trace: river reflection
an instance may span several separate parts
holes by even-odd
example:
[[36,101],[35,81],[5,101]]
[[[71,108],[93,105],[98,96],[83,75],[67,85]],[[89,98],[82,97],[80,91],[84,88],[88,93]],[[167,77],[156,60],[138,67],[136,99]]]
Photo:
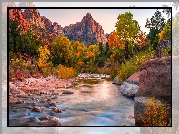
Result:
[[98,80],[95,84],[89,84],[90,82],[86,80],[84,81],[82,80],[78,81],[80,83],[73,89],[69,89],[74,91],[74,94],[62,96],[58,98],[58,101],[62,103],[58,106],[62,106],[64,105],[69,107],[66,107],[67,111],[61,114],[59,117],[61,119],[62,125],[73,126],[124,126],[122,125],[134,126],[133,111],[134,104],[134,100],[132,99],[127,98],[121,95],[118,90],[118,86],[114,85],[111,81],[107,81],[104,79],[100,79],[102,80]]

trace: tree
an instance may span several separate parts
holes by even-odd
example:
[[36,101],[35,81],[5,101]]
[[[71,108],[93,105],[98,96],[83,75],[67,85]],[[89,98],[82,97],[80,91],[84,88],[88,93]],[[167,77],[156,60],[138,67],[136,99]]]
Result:
[[38,65],[40,68],[43,68],[47,66],[50,54],[50,52],[47,45],[43,46],[45,47],[40,46],[38,50],[39,54]]
[[114,30],[110,35],[108,39],[108,44],[110,48],[124,49],[124,44],[122,44],[122,42],[117,35],[117,34]]
[[17,53],[18,50],[20,46],[20,33],[19,22],[16,20],[14,20],[10,22],[9,25],[9,50],[13,52],[13,53]]
[[62,64],[66,66],[70,66],[70,60],[71,60],[73,55],[72,54],[72,53],[69,40],[66,36],[59,36],[59,38],[58,36],[52,44],[51,45],[51,49],[50,47],[52,58],[52,62],[54,66],[56,66],[60,64]]
[[116,28],[117,37],[119,38],[123,45],[124,43],[125,45],[124,49],[125,55],[125,59],[128,59],[131,52],[129,50],[129,46],[130,48],[129,43],[130,45],[129,41],[130,42],[134,39],[137,34],[138,30],[138,22],[135,20],[133,20],[133,14],[129,12],[124,13],[126,14],[120,14],[117,19],[118,19],[118,20],[115,26]]
[[26,33],[21,35],[20,40],[20,45],[19,50],[21,53],[25,53],[32,56],[36,56],[37,58],[38,54],[38,50],[39,46],[42,46],[42,43],[40,41],[36,40],[36,37],[32,35],[33,34],[29,31]]
[[171,41],[171,23],[167,22],[169,23],[166,23],[166,24],[158,35],[159,37],[159,42],[163,39],[165,39]]
[[147,45],[146,38],[146,37],[145,33],[141,30],[140,31],[140,26],[136,37],[134,42],[135,42],[137,48],[141,48]]
[[86,57],[85,52],[86,54],[87,48],[84,44],[79,42],[80,41],[77,41],[73,42],[75,41],[70,41],[71,43],[70,44],[72,48],[73,49],[71,49],[74,56],[72,57],[71,62],[72,60],[71,66],[76,67],[77,67],[78,63],[80,65],[84,65],[84,62],[83,62]]
[[165,18],[163,17],[161,12],[157,9],[156,11],[150,20],[147,18],[146,24],[145,27],[150,29],[150,31],[147,37],[153,47],[154,51],[155,50],[158,43],[158,39],[159,39],[157,35],[158,35],[158,34],[164,26],[165,24]]

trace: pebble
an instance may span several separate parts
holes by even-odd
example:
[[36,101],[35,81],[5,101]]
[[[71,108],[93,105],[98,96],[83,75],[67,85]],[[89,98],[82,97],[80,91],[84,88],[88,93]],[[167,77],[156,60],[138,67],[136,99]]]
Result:
[[49,117],[39,117],[41,118],[37,118],[40,120],[49,120]]
[[55,107],[56,108],[52,108],[52,112],[53,111],[57,113],[62,113],[62,110],[59,109]]
[[56,103],[52,103],[49,105],[56,107]]
[[42,108],[40,107],[34,106],[32,109],[33,112],[42,112]]

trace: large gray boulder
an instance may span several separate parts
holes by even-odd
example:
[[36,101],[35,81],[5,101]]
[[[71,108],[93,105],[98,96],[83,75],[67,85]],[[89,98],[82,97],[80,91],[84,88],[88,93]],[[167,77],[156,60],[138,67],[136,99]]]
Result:
[[139,72],[141,71],[137,72],[132,75],[126,80],[125,80],[121,86],[119,88],[119,92],[120,90],[121,94],[127,97],[135,97],[135,95],[139,87],[139,76],[141,72]]

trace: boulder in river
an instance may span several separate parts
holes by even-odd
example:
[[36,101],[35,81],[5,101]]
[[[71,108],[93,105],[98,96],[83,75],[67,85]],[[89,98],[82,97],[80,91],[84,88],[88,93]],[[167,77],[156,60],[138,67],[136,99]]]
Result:
[[120,83],[117,75],[114,79],[112,84],[120,85]]
[[54,111],[56,113],[62,113],[62,110],[59,109],[55,107],[51,109],[53,110],[51,111]]
[[46,122],[41,122],[37,125],[40,126],[61,126],[60,119],[56,117],[51,117],[53,118],[49,118]]
[[121,86],[120,85],[119,90],[122,94],[123,95],[127,97],[135,97],[135,95],[139,87],[139,77],[141,72],[139,71],[137,72],[132,75],[126,80],[125,80]]

